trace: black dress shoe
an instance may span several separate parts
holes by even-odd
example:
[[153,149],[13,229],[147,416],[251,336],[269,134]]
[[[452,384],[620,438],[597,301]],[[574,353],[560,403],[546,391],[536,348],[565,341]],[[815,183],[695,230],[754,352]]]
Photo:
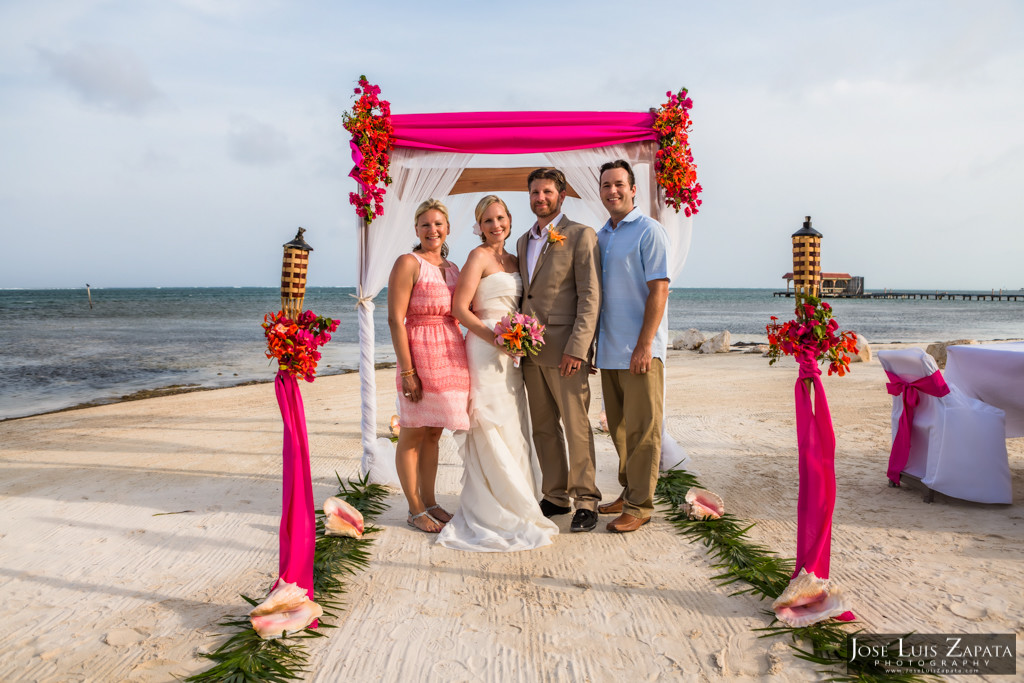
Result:
[[540,500],[540,508],[544,516],[548,518],[557,515],[567,514],[571,512],[571,508],[557,505],[545,499]]
[[577,532],[590,531],[597,527],[598,517],[597,512],[590,510],[578,509],[573,517],[570,528],[571,532]]

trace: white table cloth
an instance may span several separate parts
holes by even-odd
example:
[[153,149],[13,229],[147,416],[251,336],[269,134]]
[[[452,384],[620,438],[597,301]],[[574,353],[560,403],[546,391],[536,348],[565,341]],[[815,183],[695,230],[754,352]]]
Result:
[[948,382],[957,386],[967,395],[1004,410],[1006,414],[1006,437],[1024,437],[1024,341],[978,345],[957,345],[947,347],[947,361],[945,376]]

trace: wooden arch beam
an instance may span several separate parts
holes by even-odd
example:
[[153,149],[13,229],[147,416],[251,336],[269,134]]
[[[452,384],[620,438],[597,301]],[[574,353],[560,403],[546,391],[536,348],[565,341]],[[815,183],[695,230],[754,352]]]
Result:
[[[513,191],[522,192],[527,191],[527,179],[529,175],[536,167],[520,167],[516,168],[465,168],[450,193],[451,195],[484,192],[502,192]],[[580,196],[567,181],[566,195],[571,197],[580,198]]]

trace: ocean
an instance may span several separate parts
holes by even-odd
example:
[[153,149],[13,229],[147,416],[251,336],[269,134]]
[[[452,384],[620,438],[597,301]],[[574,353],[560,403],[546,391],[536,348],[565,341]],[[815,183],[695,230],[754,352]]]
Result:
[[[130,394],[171,387],[221,387],[272,379],[276,369],[264,356],[262,315],[280,307],[277,288],[191,288],[93,289],[91,310],[85,289],[0,290],[0,419],[27,416],[83,404],[115,402]],[[871,342],[930,342],[966,338],[984,340],[1024,338],[1024,302],[990,301],[830,299],[842,328],[856,330]],[[734,341],[765,342],[764,327],[772,314],[785,321],[792,317],[793,299],[772,297],[772,289],[672,289],[669,300],[669,328],[675,332],[693,327],[711,333],[729,329]],[[305,308],[342,320],[339,329],[323,352],[319,375],[337,374],[358,369],[358,331],[353,288],[311,288],[306,295]],[[394,362],[386,320],[386,292],[375,298],[377,362]]]

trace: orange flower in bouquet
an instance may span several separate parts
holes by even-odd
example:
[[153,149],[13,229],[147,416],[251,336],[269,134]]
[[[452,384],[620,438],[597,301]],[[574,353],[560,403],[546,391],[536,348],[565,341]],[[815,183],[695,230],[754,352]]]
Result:
[[544,343],[545,326],[531,316],[521,313],[510,313],[499,320],[494,329],[496,336],[496,342],[514,356],[514,365],[518,367],[520,358],[528,354],[536,355]]

